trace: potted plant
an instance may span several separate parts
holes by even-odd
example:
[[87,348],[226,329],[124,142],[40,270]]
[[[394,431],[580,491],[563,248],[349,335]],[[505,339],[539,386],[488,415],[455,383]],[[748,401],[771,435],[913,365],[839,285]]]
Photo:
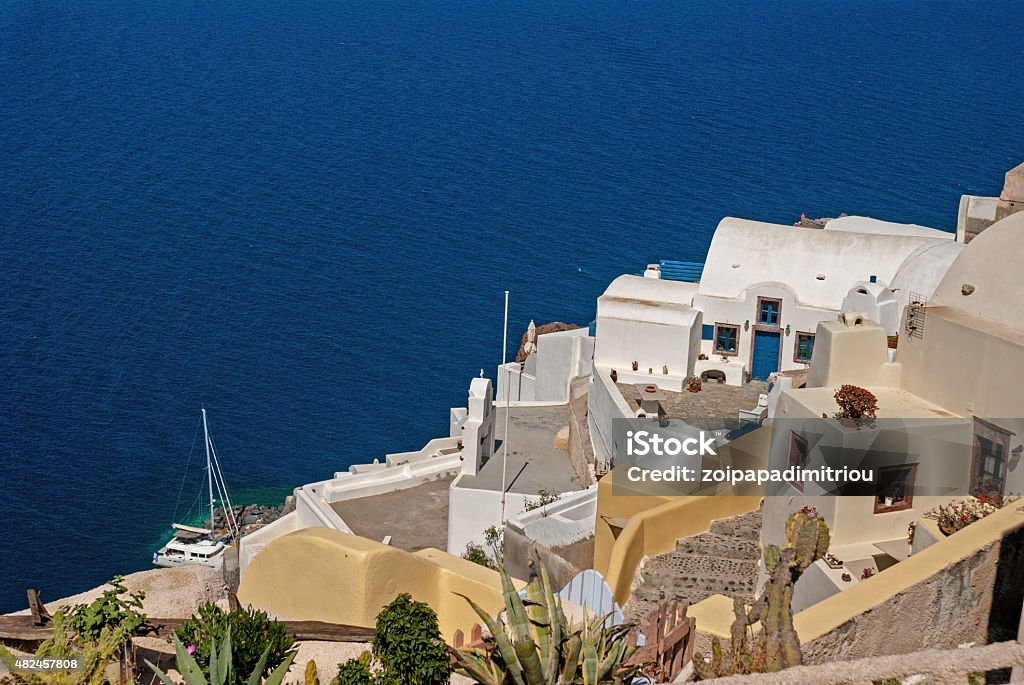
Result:
[[984,502],[973,497],[953,501],[930,510],[924,514],[925,518],[935,520],[941,532],[948,536],[997,511],[998,507],[988,502]]
[[845,383],[835,392],[834,397],[839,409],[839,417],[844,426],[850,427],[859,425],[863,421],[875,420],[878,407],[876,396],[867,389]]

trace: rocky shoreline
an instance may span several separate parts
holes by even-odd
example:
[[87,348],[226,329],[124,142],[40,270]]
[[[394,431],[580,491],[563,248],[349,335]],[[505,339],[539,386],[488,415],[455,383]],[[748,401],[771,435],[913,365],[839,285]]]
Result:
[[[234,517],[238,524],[242,536],[253,532],[277,520],[295,509],[294,497],[290,495],[285,499],[285,504],[278,506],[254,504],[233,506]],[[204,519],[203,526],[215,530],[223,530],[227,528],[224,508],[215,509],[212,524],[210,518]]]

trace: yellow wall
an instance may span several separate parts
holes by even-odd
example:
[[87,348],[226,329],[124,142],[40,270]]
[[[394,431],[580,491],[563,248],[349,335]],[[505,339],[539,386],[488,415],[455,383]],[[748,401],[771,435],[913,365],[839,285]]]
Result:
[[[625,464],[612,470],[599,481],[597,514],[595,532],[594,568],[604,575],[618,602],[623,605],[630,597],[630,587],[640,562],[645,557],[674,550],[677,539],[705,532],[712,520],[726,518],[758,509],[763,492],[763,487],[745,485],[736,490],[726,485],[718,487],[719,494],[708,497],[657,496],[644,494],[643,486],[627,482],[615,485],[616,476],[625,481]],[[743,469],[764,468],[768,461],[771,432],[770,427],[766,426],[749,433],[718,449],[718,457],[722,464]]]
[[407,592],[416,600],[426,602],[437,612],[442,634],[449,642],[456,630],[461,629],[468,635],[470,627],[480,621],[466,601],[453,593],[458,592],[467,595],[493,615],[503,606],[499,573],[432,548],[413,554],[357,536],[322,528],[297,531],[275,540],[255,556],[242,579],[238,593],[240,601],[293,620],[313,620],[372,627],[380,610],[400,593]]
[[[944,569],[997,541],[1024,524],[1024,515],[1017,506],[1010,505],[915,554],[867,580],[858,583],[794,615],[793,623],[802,643],[806,644],[826,635],[888,601],[898,594],[927,581]],[[727,639],[733,618],[732,601],[721,595],[714,595],[690,607],[688,615],[697,618],[697,632]],[[891,614],[882,615],[883,624],[891,620]],[[923,611],[931,611],[933,607],[919,607]]]
[[[622,605],[630,598],[630,590],[637,568],[644,557],[663,553],[674,550],[677,539],[705,532],[713,520],[726,518],[758,509],[761,496],[736,496],[724,495],[705,497],[642,496],[622,494],[619,489],[612,490],[615,470],[601,479],[598,489],[598,511],[595,532],[595,569],[603,574],[617,601]],[[616,538],[616,520],[628,519]]]
[[604,476],[598,483],[598,500],[595,530],[594,568],[606,576],[616,536],[620,532],[619,524],[623,524],[637,514],[677,500],[679,498],[668,496],[631,495],[623,493],[630,492],[628,484],[616,489],[613,495],[613,480],[620,469],[616,468]]

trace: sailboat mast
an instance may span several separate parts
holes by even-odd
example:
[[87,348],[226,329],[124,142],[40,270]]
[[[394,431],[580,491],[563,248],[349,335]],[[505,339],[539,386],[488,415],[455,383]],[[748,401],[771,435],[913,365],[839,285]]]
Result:
[[210,446],[210,442],[205,407],[203,407],[202,412],[204,435],[206,458],[206,465],[208,476],[208,490],[211,514],[210,525],[210,531],[214,530],[215,524],[215,501],[213,491],[213,473],[211,461]]

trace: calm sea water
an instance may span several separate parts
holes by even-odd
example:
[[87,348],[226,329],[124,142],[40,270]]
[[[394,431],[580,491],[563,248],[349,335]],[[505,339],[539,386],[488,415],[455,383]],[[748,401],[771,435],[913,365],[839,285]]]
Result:
[[[500,360],[502,290],[512,290],[512,339],[533,319],[589,322],[596,298],[614,276],[660,258],[700,260],[722,215],[781,221],[842,211],[953,228],[959,194],[998,192],[1003,173],[1024,155],[1024,104],[1007,75],[1022,70],[1024,3],[1013,1],[703,3],[679,0],[253,2],[189,0],[0,1],[0,507],[0,611],[23,607],[25,586],[41,587],[49,599],[94,586],[116,574],[145,568],[173,515],[201,406],[205,402],[228,480],[239,500],[278,500],[293,487],[392,451],[414,449],[447,430],[447,407],[462,404],[470,378]],[[202,475],[194,469],[184,481],[182,508],[191,503]]]

